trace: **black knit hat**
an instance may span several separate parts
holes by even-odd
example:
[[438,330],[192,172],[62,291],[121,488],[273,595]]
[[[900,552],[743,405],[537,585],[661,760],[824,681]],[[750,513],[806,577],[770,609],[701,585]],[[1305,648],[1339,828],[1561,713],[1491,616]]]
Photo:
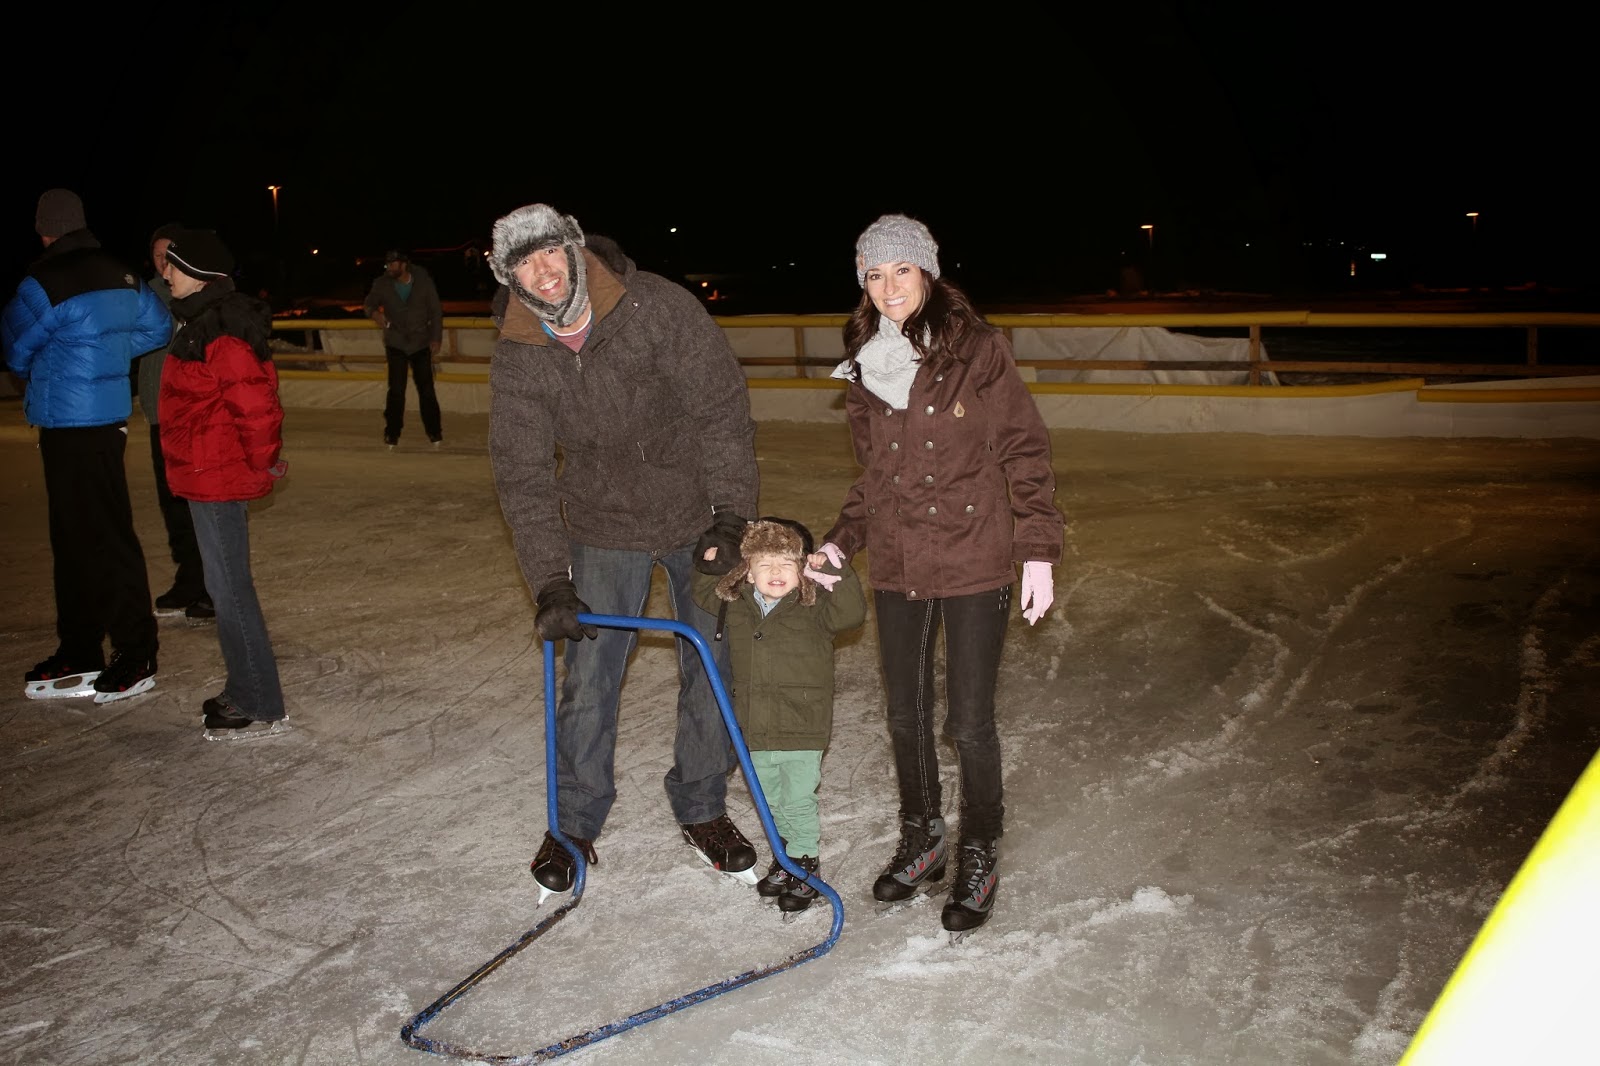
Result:
[[73,191],[61,188],[46,190],[39,198],[36,213],[36,232],[43,237],[58,238],[68,233],[86,227],[84,209],[80,197]]
[[384,264],[397,261],[405,262],[409,262],[409,257],[407,253],[402,250],[395,249],[391,249],[384,253]]
[[188,276],[203,281],[214,281],[230,276],[235,266],[234,257],[214,231],[182,228],[165,236],[172,242],[167,249],[167,261]]

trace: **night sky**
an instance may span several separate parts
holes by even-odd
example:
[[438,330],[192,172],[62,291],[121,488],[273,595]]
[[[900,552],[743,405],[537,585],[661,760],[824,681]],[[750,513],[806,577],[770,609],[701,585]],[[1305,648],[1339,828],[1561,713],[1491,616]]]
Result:
[[[1575,26],[1511,14],[1483,22],[1459,6],[1427,5],[1431,15],[1393,13],[1424,5],[1132,4],[1088,17],[998,6],[817,9],[682,7],[641,21],[620,7],[491,5],[465,0],[435,4],[203,6],[182,14],[154,7],[88,17],[67,5],[15,39],[3,70],[10,105],[11,210],[0,213],[8,292],[39,248],[31,225],[38,192],[62,184],[83,194],[91,228],[118,253],[141,262],[149,230],[169,220],[216,228],[241,259],[241,282],[285,305],[295,297],[363,293],[384,248],[401,245],[437,268],[447,299],[480,296],[486,275],[466,270],[465,245],[485,246],[494,218],[526,202],[547,201],[619,241],[641,267],[726,289],[723,311],[848,311],[858,296],[850,259],[856,233],[881,212],[904,211],[930,224],[946,271],[989,309],[1109,291],[1136,277],[1155,290],[1305,294],[1355,287],[1344,265],[1359,257],[1365,286],[1537,285],[1540,292],[1586,294],[1597,284],[1586,103],[1594,99]],[[282,186],[275,220],[269,184]]]

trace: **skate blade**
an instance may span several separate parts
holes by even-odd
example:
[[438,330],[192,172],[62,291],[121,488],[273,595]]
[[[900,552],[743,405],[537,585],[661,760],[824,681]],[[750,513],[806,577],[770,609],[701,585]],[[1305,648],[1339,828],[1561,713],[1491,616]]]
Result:
[[94,671],[47,681],[26,682],[25,696],[30,699],[76,698],[95,694],[94,683],[100,672]]
[[746,870],[740,871],[729,871],[720,869],[706,854],[693,844],[689,844],[694,853],[707,865],[721,874],[751,887],[755,886],[760,879],[753,866]]
[[570,896],[572,890],[558,891],[549,888],[536,881],[535,882],[539,892],[538,900],[536,902],[536,907],[542,907],[547,899],[553,896]]
[[287,718],[274,721],[265,728],[247,728],[242,729],[208,728],[204,731],[205,740],[212,741],[246,742],[289,734],[293,729]]
[[782,913],[782,922],[786,925],[792,924],[800,920],[811,912],[809,907],[805,909],[797,911],[787,911]]
[[95,702],[99,705],[139,695],[151,690],[156,682],[153,675],[137,682],[127,690],[119,692],[98,692],[95,696]]
[[969,935],[976,930],[970,930],[953,931],[948,931],[949,941],[949,946],[953,947],[958,945]]

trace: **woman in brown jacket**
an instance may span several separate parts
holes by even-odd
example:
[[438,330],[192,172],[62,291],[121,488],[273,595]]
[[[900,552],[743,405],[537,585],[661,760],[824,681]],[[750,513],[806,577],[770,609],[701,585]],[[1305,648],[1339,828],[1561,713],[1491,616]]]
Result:
[[862,468],[822,549],[836,562],[867,549],[890,731],[899,787],[901,831],[898,848],[872,889],[880,903],[904,900],[943,876],[948,856],[933,719],[935,648],[941,626],[946,630],[947,730],[957,747],[962,775],[956,878],[941,923],[957,938],[988,920],[997,886],[997,850],[1004,814],[1000,751],[995,722],[995,691],[1017,565],[1022,569],[1019,606],[1030,625],[1044,615],[1053,600],[1052,569],[1061,557],[1064,522],[1055,505],[1049,436],[1002,333],[987,324],[958,287],[940,277],[936,245],[925,225],[901,215],[885,215],[858,238],[856,268],[864,296],[843,331],[847,357],[834,374],[850,381],[845,402],[856,456]]

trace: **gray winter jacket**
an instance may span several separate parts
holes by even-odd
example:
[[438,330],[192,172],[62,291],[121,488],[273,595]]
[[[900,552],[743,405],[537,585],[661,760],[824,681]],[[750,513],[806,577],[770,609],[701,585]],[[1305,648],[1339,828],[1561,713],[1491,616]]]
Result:
[[548,335],[533,312],[514,297],[507,301],[490,368],[490,460],[498,494],[526,582],[536,592],[549,576],[570,566],[569,540],[604,548],[665,553],[691,544],[712,522],[712,506],[726,506],[747,517],[756,513],[758,479],[746,379],[723,332],[690,292],[664,277],[638,270],[623,256],[616,274],[591,250],[583,249],[594,322],[588,339],[576,354]]
[[381,306],[389,326],[382,331],[385,346],[410,354],[429,348],[433,343],[442,341],[442,308],[436,287],[427,269],[415,264],[409,264],[412,286],[408,299],[402,300],[395,280],[385,273],[374,280],[364,305],[365,313],[371,318]]

